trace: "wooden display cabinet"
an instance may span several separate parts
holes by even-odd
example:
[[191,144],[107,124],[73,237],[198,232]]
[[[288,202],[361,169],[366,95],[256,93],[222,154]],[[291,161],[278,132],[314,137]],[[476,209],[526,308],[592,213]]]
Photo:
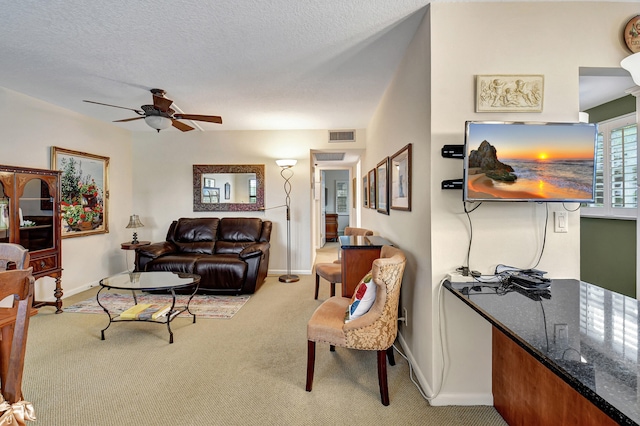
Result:
[[61,258],[60,179],[61,172],[43,169],[35,169],[0,165],[0,242],[19,244],[29,250],[30,258],[30,265],[33,269],[33,275],[36,279],[46,276],[55,278],[54,302],[34,302],[34,308],[48,305],[56,307],[56,313],[62,313],[62,299],[61,277],[62,273]]
[[325,216],[325,237],[326,241],[337,241],[338,237],[338,214],[333,214],[327,213]]

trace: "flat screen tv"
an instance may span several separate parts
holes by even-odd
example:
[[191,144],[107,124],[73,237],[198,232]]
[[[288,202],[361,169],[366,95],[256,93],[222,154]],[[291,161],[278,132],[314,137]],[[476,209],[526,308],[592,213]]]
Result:
[[589,203],[594,201],[595,189],[595,150],[597,134],[597,125],[588,123],[548,123],[467,121],[465,135],[463,199],[468,202],[491,201],[579,202]]

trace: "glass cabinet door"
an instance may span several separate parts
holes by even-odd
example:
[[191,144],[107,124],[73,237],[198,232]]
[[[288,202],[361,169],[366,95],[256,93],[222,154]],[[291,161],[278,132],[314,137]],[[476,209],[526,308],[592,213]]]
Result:
[[4,185],[0,182],[0,243],[10,243],[10,230],[11,232],[10,224],[9,203],[9,199],[5,193],[4,189]]
[[35,251],[53,248],[54,243],[53,209],[56,204],[49,193],[49,187],[46,181],[36,177],[28,181],[25,186],[23,193],[19,201],[19,213],[20,239],[19,244],[31,251]]

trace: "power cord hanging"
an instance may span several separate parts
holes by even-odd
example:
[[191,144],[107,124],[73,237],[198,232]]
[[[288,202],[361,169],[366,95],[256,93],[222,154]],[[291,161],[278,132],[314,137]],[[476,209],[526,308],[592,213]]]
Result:
[[438,323],[440,347],[440,351],[442,366],[440,373],[440,381],[437,389],[432,396],[427,396],[420,384],[414,379],[413,368],[411,361],[408,358],[394,343],[393,347],[408,363],[410,371],[410,379],[414,384],[424,399],[430,401],[436,398],[439,394],[441,392],[444,381],[444,373],[446,369],[446,363],[444,349],[443,327],[443,323],[441,319],[443,296],[442,298],[444,279],[439,283],[438,298]]

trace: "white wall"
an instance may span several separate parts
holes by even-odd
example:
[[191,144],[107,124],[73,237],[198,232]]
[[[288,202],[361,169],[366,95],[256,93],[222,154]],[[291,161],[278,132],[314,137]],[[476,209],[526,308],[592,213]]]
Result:
[[[441,180],[462,177],[462,161],[441,158],[441,145],[464,143],[464,120],[577,121],[579,105],[578,67],[619,67],[620,60],[628,54],[621,41],[621,30],[628,19],[637,13],[637,7],[630,3],[500,3],[434,3],[430,9],[367,130],[368,144],[363,169],[368,171],[380,159],[409,142],[413,142],[413,211],[408,213],[392,211],[389,217],[372,212],[363,212],[363,224],[400,245],[409,255],[408,272],[403,284],[402,305],[409,309],[409,327],[401,328],[401,337],[416,365],[418,378],[430,394],[439,387],[442,367],[438,326],[438,288],[443,275],[464,264],[469,240],[469,226],[463,210],[460,191],[440,190]],[[431,404],[491,404],[490,328],[484,320],[445,291],[443,317],[446,326],[445,341],[446,372],[442,392]],[[524,267],[532,266],[542,248],[543,222],[546,214],[544,205],[530,204],[485,203],[471,215],[473,222],[472,268],[489,274],[498,262]],[[474,76],[480,74],[541,74],[545,76],[543,113],[474,113]],[[579,215],[569,212],[569,234],[548,233],[544,255],[539,266],[554,278],[579,278]],[[579,24],[579,30],[573,25],[567,25],[568,19]],[[559,205],[550,205],[550,211],[563,208]]]
[[[109,204],[109,233],[64,239],[62,243],[62,263],[63,271],[61,283],[65,296],[71,295],[88,287],[106,276],[126,270],[125,252],[120,249],[120,243],[131,239],[131,234],[125,229],[131,210],[132,193],[131,188],[131,141],[128,131],[69,111],[10,90],[0,88],[0,164],[46,169],[50,168],[51,150],[53,146],[110,157],[109,180],[110,199]],[[36,299],[41,300],[53,300],[54,281],[46,276],[36,282]]]
[[[218,217],[229,216],[260,217],[274,222],[271,244],[270,273],[279,274],[286,270],[286,210],[282,206],[285,202],[284,181],[274,160],[282,158],[296,158],[298,162],[294,169],[291,198],[292,252],[292,269],[298,273],[310,273],[312,262],[312,206],[316,206],[311,189],[311,149],[363,149],[365,145],[364,130],[357,130],[357,143],[328,145],[328,130],[291,131],[179,132],[175,131],[153,132],[132,132],[64,109],[7,89],[0,88],[0,126],[3,137],[0,143],[0,164],[49,169],[52,146],[110,157],[109,180],[109,233],[64,239],[62,243],[63,290],[66,297],[96,284],[101,278],[133,267],[133,252],[121,251],[120,244],[131,239],[132,231],[125,228],[130,214],[139,214],[145,226],[137,231],[140,240],[162,241],[172,220],[182,217],[207,216],[211,213],[193,213],[192,164],[266,164],[265,208],[277,207],[264,212],[214,213]],[[36,283],[36,297],[40,300],[53,300],[53,280],[45,277]]]
[[[273,221],[269,274],[283,274],[286,270],[286,216],[284,207],[273,208],[285,204],[284,181],[274,160],[285,158],[298,159],[291,182],[291,267],[293,273],[310,274],[312,266],[315,242],[313,237],[312,208],[316,203],[311,190],[311,149],[364,149],[364,136],[357,130],[357,142],[345,144],[328,143],[328,130],[293,130],[288,131],[220,131],[180,133],[174,132],[138,132],[133,135],[134,143],[133,154],[134,208],[145,225],[138,233],[140,240],[163,241],[171,221],[184,217],[256,217]],[[192,164],[265,164],[265,206],[267,210],[263,212],[193,212]]]

